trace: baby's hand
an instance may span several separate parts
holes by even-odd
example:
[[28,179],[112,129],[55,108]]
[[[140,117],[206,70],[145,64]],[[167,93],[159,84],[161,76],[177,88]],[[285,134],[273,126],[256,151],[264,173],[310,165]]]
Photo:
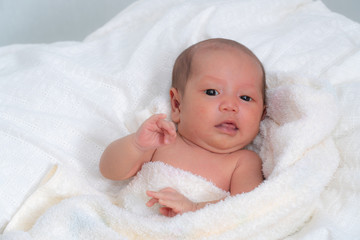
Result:
[[196,211],[197,209],[197,205],[175,190],[169,187],[164,189],[163,189],[158,192],[151,191],[147,191],[146,193],[149,197],[153,197],[145,204],[149,207],[151,207],[155,204],[158,203],[164,206],[160,208],[160,213],[165,216],[170,217],[172,217],[178,214],[180,214],[191,211]]
[[173,143],[176,138],[176,128],[174,123],[169,121],[165,120],[166,116],[165,114],[156,114],[147,119],[140,127],[136,133],[135,138],[135,142],[137,146],[140,149],[144,151],[156,148],[163,145]]

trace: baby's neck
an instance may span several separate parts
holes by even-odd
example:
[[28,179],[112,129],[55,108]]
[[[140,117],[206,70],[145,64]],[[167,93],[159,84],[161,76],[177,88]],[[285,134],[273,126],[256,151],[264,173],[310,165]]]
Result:
[[186,147],[192,148],[190,149],[193,151],[204,152],[208,154],[213,154],[220,155],[229,154],[233,152],[227,152],[221,153],[212,151],[206,148],[201,146],[202,145],[197,144],[184,136],[181,133],[177,132],[177,136],[179,140],[180,143],[186,145]]

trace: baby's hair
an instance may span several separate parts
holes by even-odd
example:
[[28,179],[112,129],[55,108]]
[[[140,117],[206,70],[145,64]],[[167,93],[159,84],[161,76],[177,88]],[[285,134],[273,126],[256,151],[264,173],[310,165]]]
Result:
[[221,49],[236,48],[252,57],[257,61],[261,68],[262,72],[262,86],[263,100],[265,105],[265,90],[266,82],[265,71],[262,63],[252,51],[242,44],[233,40],[226,39],[220,38],[214,38],[199,42],[191,46],[186,49],[180,54],[176,60],[173,68],[172,77],[172,87],[176,88],[179,92],[184,93],[185,86],[188,79],[191,73],[192,60],[196,52],[202,49]]

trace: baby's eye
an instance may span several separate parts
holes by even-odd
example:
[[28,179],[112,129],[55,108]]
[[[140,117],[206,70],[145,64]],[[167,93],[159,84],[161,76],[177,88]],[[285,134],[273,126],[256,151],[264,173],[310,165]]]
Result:
[[250,101],[253,99],[251,97],[247,96],[240,96],[241,99],[245,101]]
[[207,95],[211,96],[215,96],[219,94],[219,92],[217,90],[213,89],[208,89],[204,91]]

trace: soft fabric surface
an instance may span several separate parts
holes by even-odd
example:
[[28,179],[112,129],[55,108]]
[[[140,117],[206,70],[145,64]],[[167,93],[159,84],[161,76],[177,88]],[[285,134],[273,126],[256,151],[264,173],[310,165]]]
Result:
[[201,177],[171,166],[161,162],[151,162],[143,165],[141,170],[130,182],[126,187],[120,191],[116,200],[115,204],[135,214],[135,219],[139,215],[144,216],[159,215],[159,204],[158,204],[151,208],[148,207],[144,204],[150,199],[146,194],[146,190],[158,191],[167,187],[170,187],[176,190],[194,202],[201,202],[218,200],[228,196],[229,194],[216,186],[212,183]]
[[[320,1],[300,0],[252,0],[234,1],[198,0],[144,0],[135,3],[82,42],[66,42],[47,45],[14,45],[0,49],[0,142],[1,149],[0,188],[0,228],[5,230],[1,239],[133,239],[137,237],[149,239],[354,239],[359,236],[360,162],[359,142],[360,138],[360,69],[360,25],[329,11]],[[113,140],[136,130],[140,123],[152,113],[169,112],[168,97],[172,65],[177,55],[190,44],[212,37],[223,37],[237,40],[252,49],[264,63],[267,72],[268,98],[268,117],[262,122],[260,134],[249,148],[258,152],[264,161],[264,173],[267,180],[252,192],[228,198],[217,204],[210,205],[196,212],[170,218],[155,215],[145,216],[125,208],[119,203],[119,193],[127,188],[127,182],[112,182],[100,177],[97,164],[104,148]]]

